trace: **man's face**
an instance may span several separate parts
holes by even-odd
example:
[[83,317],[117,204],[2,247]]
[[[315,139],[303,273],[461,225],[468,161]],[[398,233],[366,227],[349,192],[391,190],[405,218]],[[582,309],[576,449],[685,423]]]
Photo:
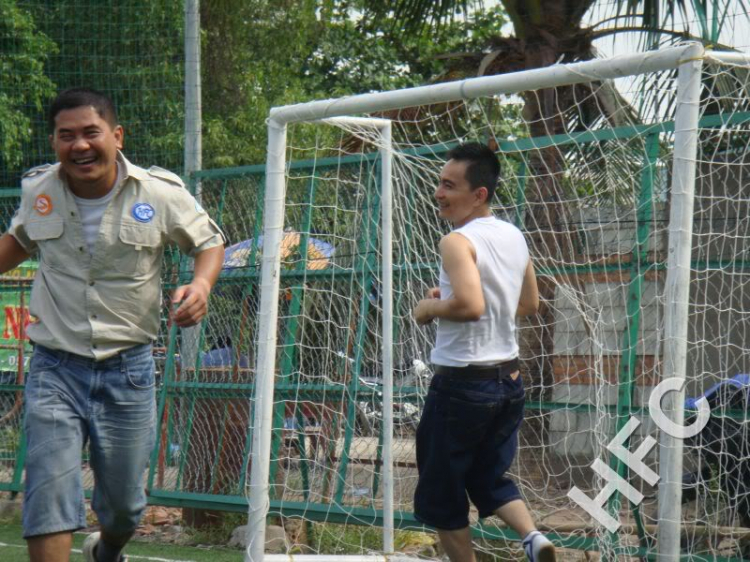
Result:
[[481,187],[473,191],[469,182],[466,178],[466,169],[469,163],[465,161],[449,160],[444,166],[440,174],[440,180],[434,194],[439,210],[439,216],[450,222],[456,227],[462,226],[472,219],[474,214],[483,204],[482,194],[487,190]]
[[82,106],[61,111],[55,118],[55,128],[50,140],[57,157],[68,178],[69,185],[75,194],[81,197],[95,198],[104,196],[112,188],[117,176],[116,155],[123,145],[123,130],[120,125],[113,127],[90,106]]

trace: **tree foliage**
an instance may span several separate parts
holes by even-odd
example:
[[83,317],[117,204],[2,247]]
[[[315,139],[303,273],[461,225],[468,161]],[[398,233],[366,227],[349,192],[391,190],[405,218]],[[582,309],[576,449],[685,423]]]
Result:
[[[482,11],[471,18],[458,18],[444,25],[445,32],[437,37],[431,30],[393,35],[388,24],[369,17],[364,0],[214,0],[201,2],[203,131],[203,161],[206,168],[263,163],[266,149],[266,119],[273,106],[411,86],[452,78],[449,68],[454,53],[463,53],[467,47],[479,50],[494,31],[508,22],[500,8]],[[23,169],[55,158],[48,146],[44,112],[55,91],[74,86],[91,86],[112,94],[126,132],[125,149],[127,156],[140,165],[156,164],[181,172],[184,131],[184,15],[173,0],[128,1],[63,0],[0,0],[2,11],[1,29],[0,133],[0,186],[15,187]]]
[[[69,87],[88,86],[108,92],[113,98],[126,131],[125,146],[127,154],[136,162],[148,165],[154,163],[180,171],[182,164],[183,113],[182,10],[176,10],[173,0],[152,0],[148,2],[81,0],[0,0],[0,52],[3,60],[0,74],[0,107],[10,100],[15,112],[10,115],[0,109],[0,145],[0,187],[17,187],[21,173],[28,167],[55,160],[47,139],[48,133],[45,117],[47,106],[56,92]],[[5,150],[10,142],[12,151]]]
[[397,35],[389,33],[388,25],[365,17],[363,1],[263,0],[222,0],[201,5],[201,18],[204,31],[203,57],[204,63],[204,167],[223,167],[264,162],[266,146],[266,117],[274,106],[419,85],[441,74],[446,65],[444,55],[464,48],[467,44],[478,47],[494,29],[507,21],[499,9],[489,10],[473,21],[457,20],[446,27],[451,31],[437,38],[429,31]]
[[[622,29],[644,28],[653,46],[663,40],[652,40],[656,30],[670,29],[672,39],[693,33],[710,42],[717,26],[703,24],[679,30],[673,22],[687,19],[688,1],[624,0],[610,3],[603,13],[606,21],[589,29],[582,24],[584,12],[601,4],[592,0],[502,0],[491,5],[475,0],[247,0],[201,1],[204,167],[223,167],[264,162],[266,145],[266,119],[272,106],[424,84],[431,82],[513,70],[593,57],[592,40]],[[112,93],[126,129],[126,153],[141,165],[159,164],[181,172],[184,130],[183,3],[172,0],[0,0],[0,186],[14,186],[24,168],[51,160],[43,109],[56,90],[86,84]],[[718,2],[714,19],[721,22],[723,2]],[[507,35],[509,22],[515,33]]]
[[23,145],[32,137],[31,113],[42,111],[44,103],[54,90],[54,84],[44,73],[44,65],[50,54],[54,54],[56,48],[53,42],[44,34],[38,31],[30,14],[18,8],[14,0],[0,0],[0,41],[2,45],[0,52],[0,120],[0,169],[18,167],[23,159]]
[[444,25],[444,32],[437,35],[427,28],[416,29],[409,33],[394,32],[390,21],[378,19],[354,9],[346,3],[341,3],[333,13],[326,34],[322,37],[304,69],[312,89],[330,92],[331,97],[350,94],[418,86],[445,77],[446,62],[455,53],[461,53],[469,49],[480,49],[493,34],[508,21],[500,7],[478,12],[468,18],[454,20]]

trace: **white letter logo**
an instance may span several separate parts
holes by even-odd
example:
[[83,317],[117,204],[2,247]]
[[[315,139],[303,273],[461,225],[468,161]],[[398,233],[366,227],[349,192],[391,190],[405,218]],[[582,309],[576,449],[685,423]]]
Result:
[[[614,493],[618,492],[637,505],[642,501],[643,496],[617,473],[599,459],[592,464],[592,469],[608,482],[593,500],[587,496],[576,486],[566,495],[579,505],[597,521],[613,533],[620,527],[620,523],[602,507]],[[689,426],[683,426],[670,421],[661,408],[661,400],[667,392],[682,390],[685,380],[671,378],[663,381],[654,388],[649,399],[649,411],[656,425],[670,436],[680,439],[692,438],[704,429],[710,418],[710,408],[705,397],[697,401],[698,413],[696,422]],[[635,417],[631,417],[606,448],[634,472],[652,486],[658,484],[659,476],[642,461],[657,442],[650,436],[646,436],[634,454],[625,448],[624,444],[638,427],[640,423]]]
[[673,391],[678,391],[682,389],[685,381],[677,378],[671,378],[663,381],[655,387],[650,396],[649,401],[649,411],[653,420],[660,429],[674,438],[683,439],[694,437],[704,429],[710,418],[710,408],[705,398],[702,398],[695,403],[698,405],[698,414],[696,422],[690,426],[684,426],[675,423],[669,419],[661,408],[661,400],[666,393]]

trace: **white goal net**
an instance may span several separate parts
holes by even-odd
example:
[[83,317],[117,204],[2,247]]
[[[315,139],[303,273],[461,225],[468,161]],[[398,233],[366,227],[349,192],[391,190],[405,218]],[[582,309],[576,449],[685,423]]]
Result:
[[[705,559],[744,559],[750,552],[750,459],[745,416],[750,385],[747,322],[750,311],[750,222],[748,60],[741,56],[704,52],[700,46],[688,45],[662,51],[407,90],[277,108],[271,114],[258,327],[251,477],[248,487],[251,537],[247,560],[264,558],[266,524],[280,524],[285,530],[281,554],[365,557],[396,553],[404,557],[437,558],[441,552],[434,536],[411,515],[417,477],[414,435],[431,376],[429,357],[436,327],[418,327],[410,313],[429,287],[437,285],[439,240],[450,228],[437,217],[433,194],[447,150],[461,142],[480,141],[496,150],[503,170],[492,210],[524,231],[539,278],[542,306],[538,315],[520,322],[521,363],[528,398],[517,457],[511,471],[538,525],[576,561],[586,550],[627,560],[659,554],[672,561],[685,554]],[[661,405],[672,421],[689,423],[697,400],[706,392],[713,416],[699,435],[683,440],[661,434],[650,415],[647,402],[655,385],[670,378],[687,380],[682,391],[668,394]],[[517,536],[494,517],[480,521],[471,513],[475,545],[481,556],[522,559]],[[619,458],[606,447],[633,416],[641,423],[623,446],[634,453],[649,435],[660,443],[643,454],[643,463],[659,477],[658,485],[643,480],[628,457]],[[619,522],[615,532],[568,496],[575,487]],[[601,490],[625,482],[605,497]],[[609,470],[591,468],[598,458]]]

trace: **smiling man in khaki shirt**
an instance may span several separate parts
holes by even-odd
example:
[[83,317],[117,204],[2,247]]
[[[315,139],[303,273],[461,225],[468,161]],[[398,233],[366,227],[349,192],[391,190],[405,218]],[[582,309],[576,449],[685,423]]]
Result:
[[120,553],[136,528],[146,504],[142,480],[155,437],[155,382],[151,345],[158,333],[161,304],[160,272],[164,247],[173,242],[196,260],[193,281],[176,289],[171,300],[181,303],[172,318],[181,328],[197,324],[206,315],[208,295],[222,268],[224,239],[220,230],[174,174],[155,167],[147,170],[132,165],[122,154],[124,134],[111,101],[102,93],[83,88],[64,91],[51,104],[49,115],[52,145],[60,162],[31,169],[22,180],[22,201],[7,233],[0,237],[0,273],[9,270],[37,252],[41,260],[32,291],[30,312],[36,319],[26,331],[36,346],[26,384],[26,419],[27,452],[23,523],[32,562],[68,562],[73,531],[86,525],[80,466],[81,450],[88,440],[95,483],[92,504],[102,531],[88,536],[83,548],[87,562],[114,562],[125,559]]

